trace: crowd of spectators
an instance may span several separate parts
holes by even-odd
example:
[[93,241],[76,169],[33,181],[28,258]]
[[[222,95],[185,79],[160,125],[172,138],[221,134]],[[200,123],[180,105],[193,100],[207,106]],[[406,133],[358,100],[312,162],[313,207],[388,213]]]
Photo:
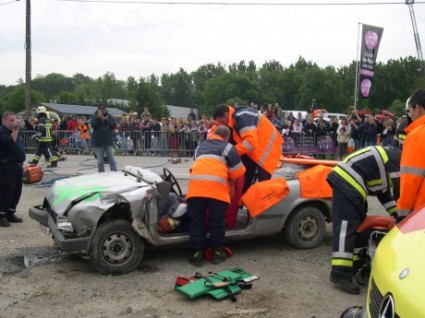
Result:
[[[335,158],[341,160],[352,150],[379,143],[383,145],[397,145],[395,134],[399,121],[387,115],[381,116],[378,121],[375,116],[361,112],[354,111],[345,118],[332,117],[325,119],[321,113],[313,115],[317,107],[315,100],[313,100],[311,110],[304,118],[301,112],[294,113],[290,111],[285,119],[283,110],[278,103],[263,105],[252,103],[248,105],[264,114],[272,123],[284,138],[291,137],[296,141],[301,136],[306,136],[310,135],[316,137],[326,135],[330,135],[334,141],[336,149]],[[159,119],[153,118],[146,106],[140,116],[137,112],[125,113],[117,120],[117,126],[115,132],[115,143],[123,155],[135,154],[139,153],[154,156],[193,156],[196,147],[206,138],[208,130],[213,124],[213,120],[204,115],[198,117],[192,108],[186,118],[164,117]],[[64,116],[60,122],[54,119],[52,128],[55,139],[54,143],[57,148],[79,154],[91,150],[92,145],[91,136],[92,131],[87,116],[74,116]],[[27,119],[23,114],[24,125],[23,129],[34,130],[37,124],[36,119]],[[314,154],[320,158],[321,154]]]
[[356,149],[360,149],[367,146],[381,144],[384,146],[398,146],[395,134],[400,121],[388,114],[380,115],[367,114],[361,111],[354,110],[351,114],[342,118],[330,117],[328,121],[323,118],[323,114],[319,113],[316,118],[310,113],[307,114],[306,118],[302,118],[301,112],[297,112],[297,118],[291,111],[284,121],[281,133],[285,136],[290,136],[296,139],[297,134],[320,136],[323,135],[332,135],[337,145],[336,159],[341,160],[349,153]]

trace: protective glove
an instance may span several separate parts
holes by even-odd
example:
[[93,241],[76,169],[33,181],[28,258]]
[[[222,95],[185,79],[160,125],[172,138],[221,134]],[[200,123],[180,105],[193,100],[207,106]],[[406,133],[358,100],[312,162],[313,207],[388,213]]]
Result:
[[394,215],[396,222],[396,224],[398,224],[403,221],[406,216],[400,216],[398,212],[397,211]]

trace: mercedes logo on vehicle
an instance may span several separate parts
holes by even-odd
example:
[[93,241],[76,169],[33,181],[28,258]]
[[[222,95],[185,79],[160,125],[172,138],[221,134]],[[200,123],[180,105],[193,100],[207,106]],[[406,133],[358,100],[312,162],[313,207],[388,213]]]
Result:
[[392,295],[389,294],[385,296],[381,303],[381,304],[378,317],[381,318],[395,318],[395,307],[394,300],[392,296]]

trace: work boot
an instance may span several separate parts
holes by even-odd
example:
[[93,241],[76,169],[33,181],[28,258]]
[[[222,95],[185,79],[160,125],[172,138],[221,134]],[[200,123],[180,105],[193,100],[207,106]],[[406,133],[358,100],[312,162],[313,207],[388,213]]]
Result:
[[51,168],[56,168],[57,166],[57,161],[54,161],[50,162],[50,164],[46,167]]
[[218,264],[223,262],[227,260],[227,255],[222,248],[216,248],[218,249],[213,249],[213,252],[211,262],[213,264]]
[[199,251],[194,252],[189,258],[188,261],[193,265],[199,267],[203,265],[204,259],[203,252],[199,250]]
[[344,291],[351,294],[360,294],[360,289],[357,285],[353,283],[352,276],[353,275],[346,275],[338,273],[336,273],[333,271],[331,271],[330,278],[331,282]]
[[10,224],[8,220],[7,221],[6,213],[0,213],[0,227],[10,227]]
[[18,217],[14,214],[8,214],[7,217],[7,221],[11,223],[19,223],[23,222],[23,219]]
[[39,164],[38,163],[38,161],[33,159],[30,161],[28,161],[28,164],[35,165]]

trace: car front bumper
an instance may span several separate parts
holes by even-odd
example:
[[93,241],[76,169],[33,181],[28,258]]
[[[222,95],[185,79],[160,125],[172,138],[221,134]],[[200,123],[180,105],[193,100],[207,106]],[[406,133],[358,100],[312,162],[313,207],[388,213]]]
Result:
[[29,208],[29,216],[33,219],[37,221],[42,225],[48,227],[50,230],[54,240],[61,250],[71,252],[83,251],[87,251],[89,246],[90,237],[75,238],[68,238],[63,235],[61,231],[59,231],[55,222],[51,216],[47,211],[43,209],[39,206]]

